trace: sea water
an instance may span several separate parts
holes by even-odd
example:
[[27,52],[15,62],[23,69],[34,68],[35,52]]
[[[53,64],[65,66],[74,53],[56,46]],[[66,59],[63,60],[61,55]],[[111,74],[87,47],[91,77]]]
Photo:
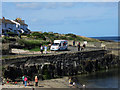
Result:
[[111,36],[107,37],[90,37],[93,38],[101,40],[108,40],[118,42],[120,42],[120,36]]
[[79,88],[82,88],[82,85],[85,85],[87,89],[88,88],[118,88],[119,86],[120,76],[117,74],[119,74],[118,69],[114,69],[110,70],[102,71],[90,74],[86,75],[83,75],[77,76]]

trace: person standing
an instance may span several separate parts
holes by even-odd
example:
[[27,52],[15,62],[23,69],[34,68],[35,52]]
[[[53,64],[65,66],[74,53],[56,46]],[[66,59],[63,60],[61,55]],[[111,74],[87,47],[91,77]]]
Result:
[[27,77],[24,78],[25,88],[27,85]]
[[73,42],[73,46],[75,46],[75,39]]
[[42,44],[40,48],[41,50],[41,54],[43,54],[43,48]]
[[35,76],[35,86],[38,86],[38,78],[39,77]]
[[24,85],[24,80],[25,76],[24,75],[22,77],[23,83]]
[[45,54],[47,54],[47,46],[45,44],[44,48],[45,50]]
[[78,51],[80,51],[80,41],[78,44]]

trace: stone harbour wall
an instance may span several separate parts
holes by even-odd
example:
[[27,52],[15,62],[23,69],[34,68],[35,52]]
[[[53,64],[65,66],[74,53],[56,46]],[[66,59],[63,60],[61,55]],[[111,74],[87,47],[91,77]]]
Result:
[[107,54],[111,51],[101,50],[95,50],[97,51],[92,51],[74,52],[58,54],[49,55],[33,56],[25,57],[10,59],[4,59],[2,60],[3,66],[3,74],[4,78],[8,78],[14,81],[16,78],[20,78],[22,75],[26,75],[30,77],[31,81],[35,75],[37,75],[42,79],[48,79],[61,76],[71,76],[80,74],[85,73],[89,73],[101,70],[102,69],[108,69],[114,66],[117,66],[119,61],[119,57],[111,54]]

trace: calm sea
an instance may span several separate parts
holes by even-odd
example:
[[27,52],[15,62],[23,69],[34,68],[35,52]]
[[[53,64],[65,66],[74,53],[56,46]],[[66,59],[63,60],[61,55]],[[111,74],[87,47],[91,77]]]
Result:
[[113,69],[106,71],[102,71],[88,75],[83,75],[77,76],[79,84],[78,82],[78,84],[81,89],[83,87],[81,85],[85,84],[86,86],[86,88],[118,88],[119,86],[120,78],[119,74],[118,69]]
[[120,36],[112,36],[108,37],[90,37],[93,38],[101,40],[107,40],[111,41],[120,42]]

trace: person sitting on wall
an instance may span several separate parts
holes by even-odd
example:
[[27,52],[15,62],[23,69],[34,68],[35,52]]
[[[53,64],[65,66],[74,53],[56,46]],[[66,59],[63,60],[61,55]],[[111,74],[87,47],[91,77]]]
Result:
[[87,47],[85,46],[87,45],[83,44],[83,48]]
[[81,49],[81,51],[85,49],[86,48],[86,44],[84,43]]

